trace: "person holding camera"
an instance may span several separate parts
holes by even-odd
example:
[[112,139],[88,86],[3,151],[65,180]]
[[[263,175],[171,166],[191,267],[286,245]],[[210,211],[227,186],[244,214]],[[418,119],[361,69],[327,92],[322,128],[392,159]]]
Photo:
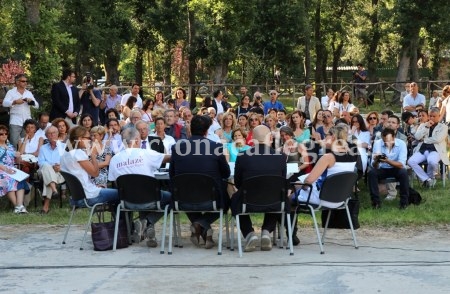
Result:
[[24,136],[23,123],[28,119],[32,119],[31,115],[30,106],[36,109],[39,108],[39,104],[36,100],[31,92],[26,89],[27,82],[27,78],[25,74],[18,74],[15,78],[15,87],[8,91],[3,101],[3,107],[10,107],[10,125],[9,129],[10,131],[10,135],[9,139],[11,144],[16,148],[20,138]]
[[[358,63],[357,66],[357,71],[354,72],[353,75],[355,85],[354,94],[355,99],[362,102],[366,109],[368,105],[368,101],[366,96],[367,92],[365,83],[367,78],[367,72],[364,68],[362,63]],[[359,104],[358,107],[360,106]]]
[[93,122],[91,126],[97,126],[99,121],[99,114],[100,104],[102,100],[101,94],[100,90],[94,88],[93,80],[89,72],[83,79],[82,87],[79,93],[80,102],[82,106],[82,110],[83,114],[91,114]]
[[399,139],[395,138],[395,131],[391,128],[385,128],[381,133],[382,138],[374,142],[372,157],[372,162],[368,174],[368,181],[372,205],[372,209],[378,209],[381,207],[381,203],[379,194],[378,181],[387,178],[395,178],[400,184],[400,209],[404,209],[408,206],[409,188],[409,181],[406,167],[407,151],[407,147],[405,142]]

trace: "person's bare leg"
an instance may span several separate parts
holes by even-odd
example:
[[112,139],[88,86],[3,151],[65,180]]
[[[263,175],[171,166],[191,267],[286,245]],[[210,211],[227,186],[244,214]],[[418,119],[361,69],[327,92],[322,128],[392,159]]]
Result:
[[49,211],[50,200],[52,199],[45,197],[44,200],[44,202],[42,210],[46,213]]
[[19,206],[23,205],[24,195],[24,191],[26,190],[22,189],[19,189],[21,190],[16,191],[16,196],[17,200],[15,201],[17,201],[16,205]]
[[10,201],[13,205],[15,207],[17,206],[16,191],[11,191],[7,193],[7,196]]

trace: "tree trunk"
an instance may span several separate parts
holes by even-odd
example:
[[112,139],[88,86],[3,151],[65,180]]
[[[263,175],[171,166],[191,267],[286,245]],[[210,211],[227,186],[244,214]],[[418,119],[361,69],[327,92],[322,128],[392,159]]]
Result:
[[106,55],[105,61],[104,66],[105,64],[106,80],[106,85],[110,84],[119,85],[120,85],[118,68],[120,59],[120,52],[119,55],[117,55],[111,51],[110,50]]
[[[187,11],[188,20],[187,18],[188,32],[188,75],[189,85],[196,84],[196,57],[193,50],[194,46],[194,37],[196,32],[194,23],[195,19],[195,14],[188,6]],[[196,107],[196,100],[197,92],[195,87],[190,86],[189,90],[190,96],[189,95],[190,103],[190,108],[193,109]]]
[[[305,57],[304,65],[305,69],[305,84],[309,84],[311,67],[311,56],[310,51],[311,51],[310,30],[310,26],[308,21],[306,21],[305,24],[304,28],[305,44],[305,53],[304,51]],[[304,3],[305,11],[309,11],[309,0],[305,0]]]
[[402,49],[401,49],[399,65],[398,67],[396,81],[396,89],[400,92],[404,90],[404,84],[408,79],[408,73],[410,62],[410,48],[409,44],[405,44],[407,45],[403,45]]
[[143,65],[144,51],[143,47],[138,44],[137,49],[137,53],[135,59],[135,80],[134,82],[140,84],[138,85],[142,85],[143,79]]
[[[26,17],[31,26],[31,30],[36,30],[40,22],[40,0],[23,0],[24,10],[25,8]],[[33,68],[36,64],[38,60],[38,55],[40,54],[38,53],[42,51],[42,45],[38,39],[36,43],[36,48],[33,49],[35,50],[30,51],[30,67]]]
[[[341,57],[344,44],[344,41],[341,39],[337,45],[338,46],[333,45],[336,43],[335,40],[337,38],[333,37],[332,47],[333,53],[332,51],[333,56],[332,65],[332,82],[333,84],[337,84],[338,82],[337,78],[338,70],[338,66],[340,58]],[[335,88],[334,90],[340,90],[336,88]]]
[[410,40],[410,57],[411,55],[410,64],[412,80],[417,82],[419,81],[418,64],[418,54],[419,42],[419,38],[418,31],[416,35],[415,33],[412,38]]
[[376,55],[379,42],[381,37],[379,25],[378,14],[378,0],[372,0],[372,13],[369,18],[371,23],[371,34],[372,38],[370,39],[368,53],[367,57],[368,63],[367,67],[370,78],[372,82],[377,81],[376,74],[377,64]]
[[[321,9],[321,0],[318,0],[315,13],[315,23],[314,27],[315,33],[314,39],[315,39],[316,63],[315,77],[314,79],[316,83],[320,83],[324,81],[323,69],[323,65],[327,63],[322,60],[326,57],[326,52],[325,45],[323,42],[323,38],[321,30],[321,19],[320,15]],[[321,98],[321,88],[316,86],[316,96]]]

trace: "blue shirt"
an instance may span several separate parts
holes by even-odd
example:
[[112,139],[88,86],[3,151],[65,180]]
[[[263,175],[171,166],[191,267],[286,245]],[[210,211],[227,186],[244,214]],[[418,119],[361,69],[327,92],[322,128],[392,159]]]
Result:
[[41,166],[46,163],[50,165],[59,164],[60,164],[60,161],[61,155],[65,153],[65,144],[59,141],[56,144],[56,148],[52,149],[49,143],[42,145],[39,151],[38,160],[38,165]]
[[270,101],[268,101],[264,102],[263,107],[264,105],[264,114],[267,114],[270,109],[274,108],[278,110],[284,109],[284,107],[282,103],[280,101],[276,100],[275,103],[273,103]]
[[[375,141],[372,152],[372,165],[373,167],[374,159],[375,155],[385,154],[389,160],[397,161],[403,164],[403,168],[406,168],[407,152],[407,147],[404,141],[396,138],[391,150],[389,150],[382,139]],[[395,168],[389,164],[384,162],[380,162],[379,168]]]

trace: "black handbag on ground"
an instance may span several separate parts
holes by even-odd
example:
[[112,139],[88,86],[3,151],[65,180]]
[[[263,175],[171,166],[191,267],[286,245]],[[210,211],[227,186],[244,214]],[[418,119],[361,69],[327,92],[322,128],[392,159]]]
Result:
[[[97,223],[91,223],[91,231],[92,239],[95,251],[100,251],[113,250],[115,223],[113,216],[111,221],[107,222],[104,221],[104,211],[96,213],[98,214],[99,222]],[[125,221],[122,217],[119,221],[118,233],[117,242],[117,249],[125,248],[128,247],[128,235]]]
[[[328,224],[328,228],[341,229],[350,229],[350,227],[345,209],[339,210],[322,210],[321,218],[322,220],[322,228],[324,228],[327,220],[328,213],[332,212],[331,213],[330,219]],[[348,205],[349,210],[354,230],[360,228],[359,220],[358,220],[360,204],[359,200],[357,197],[349,200]]]

